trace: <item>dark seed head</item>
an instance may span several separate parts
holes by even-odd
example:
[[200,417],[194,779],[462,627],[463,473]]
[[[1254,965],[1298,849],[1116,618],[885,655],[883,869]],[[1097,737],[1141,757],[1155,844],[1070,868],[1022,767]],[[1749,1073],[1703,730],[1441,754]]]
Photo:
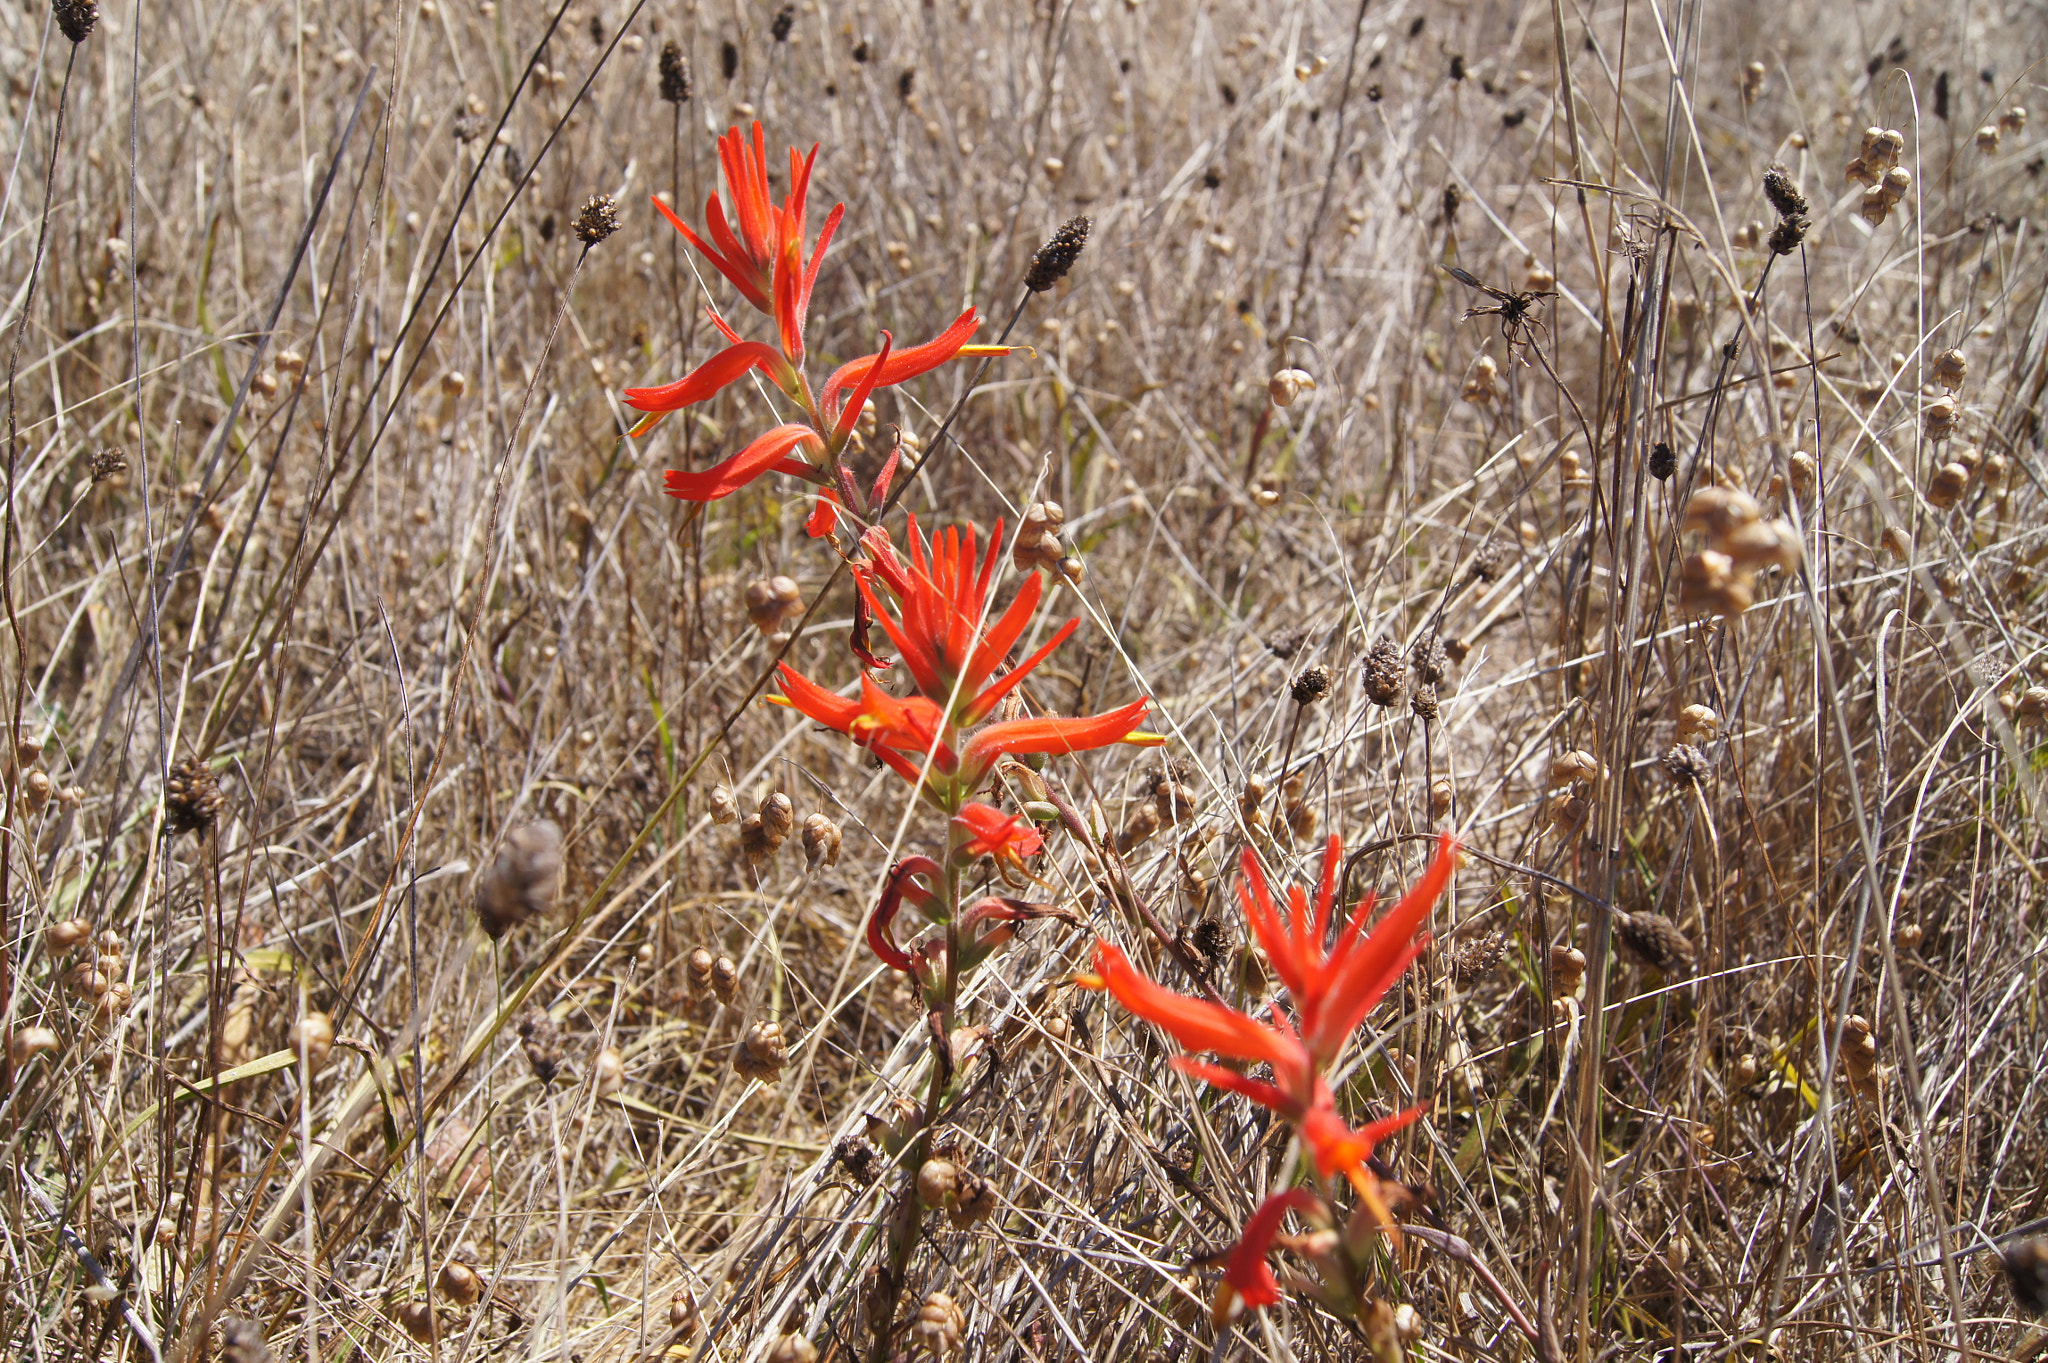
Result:
[[52,14],[61,32],[73,44],[81,43],[92,33],[99,19],[99,11],[93,0],[53,0]]
[[1670,479],[1676,471],[1676,455],[1671,445],[1664,441],[1659,441],[1652,447],[1647,460],[1647,469],[1651,475],[1661,481]]
[[1805,218],[1809,210],[1808,203],[1793,183],[1785,167],[1775,163],[1767,169],[1763,178],[1763,187],[1767,198],[1782,219]]
[[1084,215],[1068,220],[1036,251],[1025,280],[1026,288],[1034,292],[1046,292],[1067,275],[1084,250],[1092,224],[1092,220]]
[[1290,696],[1297,705],[1305,706],[1321,699],[1328,694],[1331,684],[1331,675],[1327,666],[1315,665],[1305,669],[1294,678],[1290,688]]
[[2035,1316],[2048,1315],[2048,1237],[2037,1237],[2020,1242],[2005,1252],[2004,1265],[2015,1302],[2024,1310]]
[[1433,634],[1416,642],[1411,649],[1411,663],[1419,680],[1425,685],[1433,687],[1443,681],[1448,669],[1449,660],[1443,644],[1439,638]]
[[555,1024],[544,1011],[535,1008],[526,1015],[518,1027],[522,1048],[534,1075],[543,1085],[551,1084],[559,1072],[561,1060],[559,1034]]
[[274,1356],[261,1329],[253,1322],[240,1318],[229,1318],[223,1322],[219,1363],[273,1363]]
[[739,48],[731,40],[726,40],[721,43],[720,56],[721,71],[726,81],[731,82],[738,73],[740,61]]
[[1615,915],[1615,941],[1624,954],[1644,966],[1666,975],[1690,968],[1696,959],[1695,948],[1675,922],[1666,916],[1648,912],[1628,914],[1617,911]]
[[560,886],[563,864],[561,831],[552,821],[539,820],[510,829],[492,864],[477,881],[476,896],[480,925],[493,940],[502,937],[510,928],[552,909]]
[[1464,56],[1460,54],[1453,54],[1450,59],[1449,70],[1449,79],[1454,82],[1462,82],[1466,77],[1466,65]]
[[1665,753],[1662,760],[1667,772],[1678,785],[1689,788],[1701,785],[1709,775],[1710,767],[1708,760],[1700,749],[1690,744],[1676,744]]
[[1502,542],[1495,540],[1483,544],[1475,553],[1467,571],[1468,579],[1489,584],[1497,578],[1506,558],[1506,550]]
[[916,71],[913,67],[904,69],[900,74],[897,81],[897,91],[900,99],[908,100],[914,91]]
[[1491,973],[1504,957],[1505,939],[1497,932],[1469,942],[1458,948],[1452,956],[1452,978],[1461,987],[1468,986]]
[[1410,693],[1411,711],[1415,716],[1428,722],[1435,722],[1440,716],[1439,704],[1434,686],[1424,684],[1416,686]]
[[1400,648],[1392,639],[1381,639],[1373,645],[1367,656],[1364,673],[1364,684],[1368,698],[1373,704],[1383,707],[1391,707],[1399,698],[1403,688],[1403,667]]
[[672,39],[664,43],[659,60],[660,83],[659,88],[660,98],[672,104],[680,104],[690,100],[692,93],[692,76],[690,66],[679,45]]
[[1803,218],[1783,218],[1775,226],[1768,239],[1768,246],[1773,255],[1788,256],[1798,249],[1804,237],[1806,224]]
[[789,39],[795,23],[795,10],[793,6],[785,6],[776,13],[772,22],[770,31],[774,40],[779,43],[786,43]]
[[1446,226],[1454,226],[1456,218],[1463,201],[1462,193],[1456,183],[1446,185],[1442,195],[1442,216]]
[[1191,938],[1196,950],[1212,970],[1222,962],[1230,946],[1229,932],[1222,922],[1215,918],[1205,918],[1196,924]]
[[125,473],[128,467],[125,451],[117,447],[109,447],[97,451],[92,457],[90,463],[91,482],[97,484]]
[[606,34],[606,29],[601,15],[593,14],[589,20],[588,29],[593,44],[601,45],[605,42]]
[[191,831],[203,833],[213,826],[224,804],[225,798],[214,774],[201,758],[189,757],[173,764],[166,779],[164,793],[165,822],[172,833]]
[[618,230],[619,222],[616,201],[608,194],[596,194],[586,201],[575,222],[574,228],[577,238],[588,247],[600,243]]

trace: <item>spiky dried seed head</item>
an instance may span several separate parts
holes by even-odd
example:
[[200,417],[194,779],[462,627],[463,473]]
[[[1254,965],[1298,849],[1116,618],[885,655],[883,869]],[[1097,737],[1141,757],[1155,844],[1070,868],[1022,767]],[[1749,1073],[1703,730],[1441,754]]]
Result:
[[583,205],[574,223],[575,236],[587,247],[593,247],[615,233],[620,225],[616,201],[611,195],[601,193],[590,196]]
[[690,64],[675,40],[665,41],[659,57],[659,97],[669,103],[679,105],[690,100],[693,86]]
[[2033,1316],[2048,1315],[2048,1237],[2035,1237],[2023,1241],[2005,1251],[2003,1260],[2009,1286],[2016,1304]]
[[1373,704],[1383,707],[1390,707],[1399,701],[1404,682],[1401,649],[1391,638],[1382,638],[1374,644],[1368,653],[1364,669],[1364,687],[1368,698]]
[[775,15],[771,22],[770,31],[772,39],[780,44],[788,42],[794,27],[796,15],[794,6],[784,5]]
[[1440,709],[1436,689],[1431,685],[1419,684],[1410,691],[1410,703],[1411,711],[1415,716],[1428,722],[1436,722],[1440,716]]
[[832,1152],[834,1161],[861,1187],[871,1186],[882,1170],[880,1152],[862,1135],[850,1134],[839,1139],[834,1145]]
[[1411,664],[1419,681],[1428,686],[1438,686],[1446,677],[1449,664],[1447,652],[1440,638],[1433,633],[1413,644],[1410,653]]
[[950,1359],[960,1350],[966,1326],[966,1314],[946,1292],[936,1290],[928,1294],[919,1309],[911,1330],[914,1347],[930,1353],[935,1360]]
[[764,1363],[816,1363],[819,1356],[817,1348],[805,1337],[799,1334],[791,1333],[780,1337],[767,1353]]
[[1799,219],[1802,226],[1810,208],[1806,199],[1793,182],[1789,173],[1783,165],[1774,163],[1767,169],[1763,178],[1764,193],[1774,209],[1782,219]]
[[92,0],[53,0],[52,13],[58,28],[68,40],[75,45],[83,42],[93,31],[100,17],[98,8]]
[[1615,940],[1624,953],[1640,964],[1666,975],[1690,969],[1696,958],[1695,947],[1674,921],[1663,915],[1649,912],[1629,913],[1617,912],[1615,916]]
[[779,1023],[773,1020],[761,1020],[754,1023],[745,1031],[733,1052],[733,1068],[744,1078],[771,1082],[778,1077],[788,1062],[789,1055],[787,1043]]
[[736,995],[739,981],[738,967],[730,957],[721,954],[713,961],[709,979],[711,990],[722,1004],[730,1004]]
[[1046,292],[1066,276],[1083,252],[1092,226],[1092,220],[1086,216],[1077,216],[1063,224],[1035,253],[1025,280],[1026,288],[1033,292]]
[[483,1297],[485,1286],[483,1278],[474,1268],[457,1259],[450,1259],[443,1266],[436,1278],[436,1285],[441,1294],[460,1306],[472,1306]]
[[96,451],[91,458],[89,467],[91,482],[96,485],[125,474],[128,469],[128,463],[124,449],[116,447],[108,447]]
[[1677,466],[1676,452],[1668,442],[1660,440],[1653,445],[1647,458],[1647,471],[1655,478],[1661,481],[1667,481],[1675,474]]
[[218,1356],[218,1363],[274,1363],[274,1355],[261,1328],[253,1322],[243,1318],[231,1317],[223,1321],[221,1331],[221,1346]]
[[1789,256],[1800,247],[1804,239],[1808,224],[1804,218],[1782,218],[1773,228],[1767,240],[1768,249],[1774,256]]
[[535,1077],[544,1085],[551,1084],[560,1072],[560,1039],[557,1027],[545,1011],[536,1008],[529,1011],[522,1020],[518,1029],[523,1052]]
[[1327,696],[1331,687],[1331,674],[1328,668],[1322,665],[1312,665],[1297,674],[1290,685],[1290,698],[1299,706],[1309,705]]
[[509,830],[491,865],[477,883],[476,896],[480,927],[493,939],[501,938],[509,929],[553,910],[563,871],[562,837],[558,825],[544,818],[519,825]]
[[806,818],[802,834],[802,842],[808,869],[836,866],[843,844],[843,834],[838,824],[822,813],[813,813]]
[[172,833],[191,831],[203,833],[212,828],[226,800],[215,775],[202,759],[195,756],[182,759],[172,766],[165,781],[164,800],[166,823]]
[[1710,766],[1704,753],[1697,747],[1687,744],[1675,744],[1663,754],[1662,762],[1671,779],[1682,787],[1691,788],[1702,785],[1710,773]]
[[1461,987],[1466,987],[1489,975],[1500,964],[1505,952],[1505,940],[1500,933],[1491,933],[1463,945],[1452,955],[1451,972],[1453,981]]
[[1507,549],[1505,543],[1499,540],[1489,540],[1476,550],[1467,569],[1467,580],[1485,583],[1490,583],[1496,580],[1505,564]]

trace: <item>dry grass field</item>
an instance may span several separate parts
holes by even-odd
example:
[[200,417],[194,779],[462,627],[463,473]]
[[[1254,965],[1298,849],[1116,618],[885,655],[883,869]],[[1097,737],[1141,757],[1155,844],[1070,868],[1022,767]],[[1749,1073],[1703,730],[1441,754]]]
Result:
[[[0,224],[8,447],[1,569],[0,1356],[33,1360],[1192,1360],[1999,1359],[2031,1354],[2048,1286],[2048,780],[2048,18],[2038,4],[1240,0],[222,0],[61,0],[0,13],[7,100]],[[1316,1059],[1310,1109],[1257,1098],[1289,1068],[1187,1071],[1184,1042],[1095,987],[1123,953],[1163,986],[1272,1021],[1321,1006],[1239,901],[1246,851],[1278,889],[1316,886],[1327,837],[1343,839],[1339,908],[1416,885],[1446,829],[1461,849],[1416,962]],[[997,543],[985,621],[1034,591],[961,698],[1078,624],[954,755],[910,733],[936,693],[883,609],[859,663],[883,534],[910,555],[910,522]],[[700,231],[720,181],[718,136],[761,122],[775,203],[815,142],[803,253],[844,203],[809,296],[807,382],[784,370],[777,330],[651,203]],[[886,386],[839,432],[821,376],[854,357],[937,337],[970,305],[986,347]],[[634,438],[625,392],[758,352],[753,371]],[[670,497],[781,421],[801,461],[708,501]],[[1310,1119],[1365,1123],[1421,1111],[1335,1176]],[[785,707],[778,661],[867,711]],[[1263,1199],[1294,1186],[1294,1220],[1231,1259]],[[948,788],[1018,820],[968,842]],[[1077,216],[1090,235],[1057,281],[1040,246]],[[815,519],[828,444],[838,531]],[[894,447],[893,497],[866,499]]]

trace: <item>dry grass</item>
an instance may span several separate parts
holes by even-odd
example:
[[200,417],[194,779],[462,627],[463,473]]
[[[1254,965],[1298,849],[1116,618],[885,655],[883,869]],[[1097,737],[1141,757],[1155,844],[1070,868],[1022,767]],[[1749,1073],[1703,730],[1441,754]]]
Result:
[[[760,483],[691,523],[658,474],[729,450],[765,409],[743,391],[622,447],[622,386],[672,378],[716,341],[698,307],[727,301],[645,203],[656,189],[702,204],[713,132],[757,109],[772,143],[821,141],[819,195],[849,207],[813,312],[812,348],[835,357],[935,331],[967,301],[1006,319],[1034,245],[1064,217],[1093,214],[1096,236],[1068,283],[1024,308],[1020,352],[992,366],[905,501],[925,522],[992,521],[1054,496],[1088,571],[1057,603],[1088,623],[1035,681],[1037,705],[1074,714],[1147,693],[1199,807],[1120,858],[1136,895],[1170,928],[1216,917],[1243,948],[1229,883],[1245,781],[1301,776],[1300,807],[1368,855],[1361,881],[1405,883],[1439,825],[1473,849],[1425,962],[1363,1032],[1343,1100],[1359,1116],[1424,1100],[1429,1116],[1380,1151],[1565,1356],[2000,1357],[2022,1337],[1989,1243],[2045,1216],[2041,705],[2007,703],[2048,678],[2039,563],[2048,553],[2041,415],[2048,356],[2041,119],[1980,151],[1974,130],[2041,96],[2048,31],[2027,5],[1891,13],[1872,6],[802,3],[782,44],[767,6],[577,2],[566,15],[514,2],[303,3],[109,10],[77,51],[34,6],[1,18],[13,145],[0,228],[10,371],[4,677],[16,744],[3,849],[6,1031],[47,1026],[58,1044],[7,1066],[0,1353],[39,1360],[210,1357],[224,1315],[259,1321],[279,1358],[644,1358],[675,1346],[670,1300],[690,1291],[711,1327],[674,1356],[758,1359],[789,1330],[836,1358],[869,1356],[862,1306],[897,1174],[863,1187],[829,1150],[924,1079],[924,1021],[859,931],[889,860],[935,836],[896,783],[837,738],[747,700],[774,654],[739,604],[748,580],[784,572],[812,602],[832,575],[789,484]],[[1094,936],[1050,923],[976,975],[966,1014],[1002,1038],[947,1130],[1002,1200],[995,1219],[922,1239],[903,1308],[941,1289],[961,1304],[971,1358],[1358,1358],[1358,1336],[1301,1297],[1218,1338],[1207,1266],[1289,1159],[1258,1113],[1167,1070],[1160,1036],[1066,986]],[[1724,621],[1677,610],[1688,490],[1720,483],[1795,521],[1807,568],[1761,574],[1750,611]],[[1377,1291],[1421,1312],[1423,1357],[1537,1356],[1477,1273],[1414,1235],[1388,1255]],[[513,826],[542,815],[566,830],[566,886],[553,912],[492,942],[476,928],[475,883]],[[714,781],[843,823],[839,864],[807,872],[794,841],[756,871],[706,806]],[[1369,648],[1461,640],[1435,723],[1366,698]],[[1058,837],[1039,872],[1105,935],[1156,952],[1095,859]],[[1052,765],[1080,805],[1122,830],[1161,757],[1112,753]],[[1867,124],[1902,130],[1912,188],[1875,229],[1842,170]],[[1612,909],[1675,919],[1699,963],[1663,974],[1610,957]],[[1539,328],[1514,348],[1439,261],[1514,291],[1556,279]],[[1777,160],[1813,204],[1806,247],[1775,259],[1751,237]],[[164,831],[165,774],[190,758],[217,772],[226,802],[210,832]],[[928,440],[970,376],[961,366],[891,392],[880,414]],[[74,917],[114,933],[103,1014],[45,930]],[[842,584],[789,653],[815,676],[850,680]],[[437,1344],[405,1333],[450,1257],[488,1283],[485,1305],[439,1304]],[[1696,791],[1661,764],[1687,704],[1719,712]],[[779,1079],[742,1080],[730,1059],[744,1029],[774,1019],[792,1047]],[[1955,438],[1925,438],[1937,354],[1968,356]],[[1577,749],[1609,770],[1555,828],[1552,762]],[[584,257],[568,223],[595,191],[619,195],[625,228]],[[738,964],[732,1002],[689,993],[685,957],[700,944]],[[691,55],[696,98],[676,111],[654,93],[664,38]],[[531,1008],[552,1018],[562,1070],[540,1083],[518,1037]],[[1553,999],[1548,954],[1573,943],[1593,961],[1584,1001]],[[333,1053],[312,1068],[290,1038],[308,1010],[333,1017]],[[1297,716],[1286,681],[1311,662],[1333,669],[1332,696]],[[1458,953],[1499,933],[1502,961],[1454,984]],[[1984,456],[1948,508],[1934,484],[1964,447]],[[1318,386],[1276,408],[1266,379],[1290,365]],[[1773,488],[1811,451],[1820,487],[1801,500]],[[1491,401],[1464,397],[1479,355],[1497,366]],[[624,1087],[598,1093],[601,1048],[617,1049]],[[1677,453],[1670,482],[1643,472],[1657,441]],[[1270,865],[1311,864],[1260,832]]]

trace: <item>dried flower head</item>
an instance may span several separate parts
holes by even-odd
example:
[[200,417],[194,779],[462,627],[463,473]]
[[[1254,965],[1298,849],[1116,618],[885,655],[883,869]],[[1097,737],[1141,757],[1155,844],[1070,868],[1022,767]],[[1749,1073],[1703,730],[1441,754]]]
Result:
[[1681,743],[1673,745],[1663,756],[1662,761],[1668,775],[1680,786],[1689,788],[1701,785],[1710,773],[1710,766],[1704,753],[1698,747]]
[[1690,968],[1697,957],[1692,943],[1673,920],[1663,915],[1649,912],[1627,913],[1617,911],[1615,915],[1615,941],[1624,954],[1642,965],[1667,975]]
[[1026,511],[1012,553],[1012,564],[1021,572],[1043,569],[1057,572],[1065,552],[1060,540],[1064,525],[1064,510],[1060,503],[1047,501],[1030,504]]
[[1419,684],[1410,691],[1410,703],[1411,711],[1415,716],[1428,722],[1434,722],[1440,718],[1440,707],[1435,687],[1425,684]]
[[224,804],[225,798],[214,774],[202,758],[196,757],[183,758],[170,768],[164,786],[164,805],[166,824],[172,833],[195,831],[203,833],[212,828]]
[[1467,987],[1489,975],[1500,964],[1505,952],[1505,939],[1500,933],[1490,933],[1460,946],[1453,954],[1451,964],[1451,977],[1459,987]]
[[1655,478],[1661,481],[1667,481],[1675,474],[1677,466],[1676,452],[1668,442],[1659,440],[1652,447],[1646,461],[1647,471]]
[[526,1014],[518,1028],[522,1050],[535,1077],[543,1084],[551,1084],[559,1073],[561,1057],[559,1032],[555,1024],[545,1011],[535,1007]]
[[1026,288],[1034,292],[1046,292],[1067,275],[1082,253],[1092,226],[1091,218],[1079,216],[1064,223],[1035,253],[1025,280]]
[[1417,641],[1411,648],[1410,655],[1411,664],[1419,681],[1428,686],[1436,686],[1444,680],[1447,674],[1449,663],[1447,652],[1441,640],[1434,632]]
[[1299,672],[1291,683],[1289,694],[1296,705],[1306,706],[1327,696],[1331,687],[1331,675],[1327,666],[1313,665]]
[[91,482],[95,485],[124,475],[128,469],[128,463],[124,449],[117,447],[106,447],[95,452],[91,458],[89,467]]
[[742,1077],[770,1083],[780,1075],[789,1058],[788,1046],[779,1023],[771,1019],[754,1022],[745,1032],[733,1050],[733,1067]]
[[2010,1289],[2015,1302],[2021,1309],[2034,1316],[2048,1315],[2048,1237],[2035,1237],[2020,1242],[2004,1252],[2003,1261]]
[[610,195],[601,193],[590,196],[585,202],[574,223],[575,236],[588,248],[602,242],[618,230],[619,220],[616,200]]
[[236,1317],[230,1317],[223,1321],[221,1329],[221,1345],[217,1363],[272,1363],[275,1357],[261,1328],[252,1321]]
[[1809,205],[1792,180],[1784,165],[1774,163],[1767,170],[1763,178],[1763,192],[1780,218],[1804,220],[1809,212]]
[[53,0],[52,13],[56,23],[63,35],[74,45],[81,43],[92,33],[100,17],[98,9],[93,0]]
[[1490,584],[1498,578],[1506,560],[1507,552],[1505,542],[1498,540],[1489,540],[1476,550],[1467,569],[1467,580]]
[[1368,653],[1364,669],[1364,687],[1368,698],[1373,704],[1383,707],[1390,707],[1398,701],[1402,693],[1404,678],[1400,647],[1390,638],[1382,638],[1374,644]]
[[690,100],[693,90],[692,74],[689,62],[676,42],[672,39],[664,42],[659,59],[659,91],[661,99],[672,104],[679,105]]
[[1799,248],[1804,239],[1808,224],[1804,218],[1783,218],[1775,225],[1767,240],[1768,249],[1776,256],[1788,256]]
[[563,864],[561,831],[552,821],[543,819],[518,825],[509,830],[492,863],[477,883],[476,896],[480,926],[492,939],[501,938],[510,928],[552,911],[559,889]]
[[796,14],[794,6],[786,5],[778,10],[771,22],[770,31],[772,39],[780,44],[788,42],[794,27]]

